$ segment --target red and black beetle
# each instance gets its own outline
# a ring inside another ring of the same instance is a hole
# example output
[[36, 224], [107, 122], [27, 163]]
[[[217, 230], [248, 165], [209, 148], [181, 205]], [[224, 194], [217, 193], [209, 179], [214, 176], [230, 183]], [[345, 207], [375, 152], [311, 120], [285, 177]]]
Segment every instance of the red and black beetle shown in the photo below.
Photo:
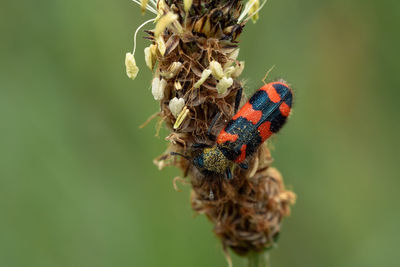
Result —
[[293, 94], [288, 85], [280, 81], [266, 84], [259, 89], [255, 93], [233, 117], [220, 132], [216, 139], [216, 144], [212, 147], [201, 144], [196, 144], [193, 146], [199, 150], [191, 161], [203, 174], [226, 174], [228, 179], [232, 178], [232, 168], [235, 163], [246, 170], [247, 166], [245, 159], [255, 153], [261, 144], [273, 134], [278, 132], [282, 127], [286, 121], [291, 111]]

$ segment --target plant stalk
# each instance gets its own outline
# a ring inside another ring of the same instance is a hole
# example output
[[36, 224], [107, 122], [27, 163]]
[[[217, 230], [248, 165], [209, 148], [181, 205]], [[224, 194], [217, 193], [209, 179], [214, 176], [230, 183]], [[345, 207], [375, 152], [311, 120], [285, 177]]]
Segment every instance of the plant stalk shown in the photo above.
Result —
[[248, 256], [248, 262], [247, 266], [250, 267], [270, 267], [271, 265], [270, 266], [269, 252], [265, 251], [265, 252], [254, 253], [250, 253]]

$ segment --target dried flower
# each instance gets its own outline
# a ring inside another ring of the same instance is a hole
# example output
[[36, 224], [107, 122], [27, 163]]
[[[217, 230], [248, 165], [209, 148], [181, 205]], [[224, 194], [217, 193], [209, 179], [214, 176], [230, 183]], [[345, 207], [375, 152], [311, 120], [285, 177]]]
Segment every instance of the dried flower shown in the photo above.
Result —
[[236, 49], [231, 53], [229, 54], [229, 58], [232, 60], [237, 60], [238, 54], [239, 56], [240, 49], [238, 48]]
[[236, 65], [234, 70], [231, 74], [232, 79], [233, 78], [235, 78], [239, 77], [244, 69], [245, 65], [245, 62], [244, 61], [240, 61], [238, 65]]
[[228, 56], [227, 62], [224, 64], [224, 68], [230, 67], [237, 59], [237, 58], [239, 54], [240, 49], [238, 48], [236, 49], [231, 53]]
[[157, 49], [156, 45], [150, 45], [150, 46], [145, 48], [144, 50], [145, 58], [146, 65], [152, 70], [156, 61], [157, 58], [156, 53], [156, 49]]
[[173, 62], [167, 70], [166, 72], [162, 72], [161, 75], [165, 77], [166, 79], [170, 79], [177, 75], [179, 73], [183, 66], [181, 62]]
[[164, 57], [164, 55], [166, 51], [166, 45], [164, 40], [162, 36], [159, 36], [156, 40], [158, 49], [162, 57], [163, 55]]

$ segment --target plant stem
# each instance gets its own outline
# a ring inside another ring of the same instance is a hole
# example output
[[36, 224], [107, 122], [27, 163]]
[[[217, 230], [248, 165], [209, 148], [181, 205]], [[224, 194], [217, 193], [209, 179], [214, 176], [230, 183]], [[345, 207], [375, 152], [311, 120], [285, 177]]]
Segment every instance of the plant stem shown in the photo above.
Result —
[[258, 253], [250, 253], [248, 256], [248, 262], [247, 266], [250, 267], [270, 267], [269, 252], [262, 252]]

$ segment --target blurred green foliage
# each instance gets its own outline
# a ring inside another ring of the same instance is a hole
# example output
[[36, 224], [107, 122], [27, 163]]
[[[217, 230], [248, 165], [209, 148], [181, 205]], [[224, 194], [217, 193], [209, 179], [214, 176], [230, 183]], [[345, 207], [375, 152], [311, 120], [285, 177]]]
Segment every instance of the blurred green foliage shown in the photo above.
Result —
[[[159, 108], [149, 89], [151, 74], [145, 65], [142, 52], [147, 44], [146, 40], [138, 43], [137, 61], [141, 71], [134, 82], [125, 77], [124, 53], [132, 49], [133, 30], [150, 15], [141, 16], [138, 6], [130, 1], [59, 1], [6, 1], [0, 7], [0, 130], [0, 267], [25, 266], [227, 266], [218, 241], [212, 234], [212, 225], [202, 216], [194, 217], [189, 204], [189, 190], [186, 186], [180, 194], [172, 189], [172, 178], [180, 173], [171, 167], [159, 172], [151, 161], [166, 148], [165, 131], [155, 139], [154, 122], [141, 131], [137, 127]], [[241, 51], [239, 59], [247, 61], [243, 76], [250, 94], [261, 85], [261, 78], [272, 65], [277, 65], [269, 78], [281, 77], [292, 83], [296, 94], [294, 114], [279, 136], [273, 140], [275, 164], [283, 174], [287, 185], [299, 195], [290, 219], [285, 220], [278, 248], [271, 252], [272, 266], [398, 266], [398, 251], [400, 210], [398, 206], [399, 118], [398, 102], [400, 78], [398, 65], [400, 41], [399, 28], [400, 3], [396, 1], [334, 0], [271, 0], [262, 11], [258, 24], [248, 23], [241, 38]], [[244, 260], [234, 256], [235, 266], [243, 266]]]

